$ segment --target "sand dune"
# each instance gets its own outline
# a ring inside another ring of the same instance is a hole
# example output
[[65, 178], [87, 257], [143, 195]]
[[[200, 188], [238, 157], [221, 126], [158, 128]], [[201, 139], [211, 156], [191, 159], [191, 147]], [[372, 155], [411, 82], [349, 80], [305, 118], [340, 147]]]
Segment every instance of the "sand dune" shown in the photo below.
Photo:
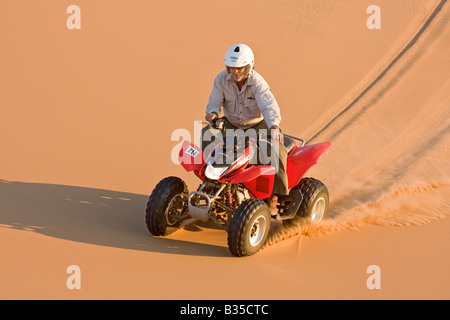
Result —
[[[378, 0], [383, 22], [379, 31], [366, 28], [367, 10], [372, 1], [306, 1], [264, 2], [256, 1], [230, 1], [243, 10], [229, 14], [219, 2], [172, 3], [77, 1], [82, 13], [82, 29], [69, 31], [65, 24], [67, 3], [42, 2], [31, 4], [6, 0], [0, 4], [0, 59], [3, 63], [0, 78], [0, 139], [2, 147], [0, 162], [0, 298], [129, 299], [361, 299], [446, 299], [450, 298], [449, 258], [450, 172], [448, 168], [450, 149], [450, 3], [445, 0]], [[179, 142], [169, 140], [174, 129], [185, 128], [193, 134], [194, 120], [202, 120], [213, 78], [222, 68], [222, 56], [231, 43], [247, 42], [256, 53], [256, 69], [267, 79], [282, 109], [284, 131], [315, 142], [330, 141], [332, 146], [308, 175], [322, 180], [330, 189], [329, 219], [317, 225], [302, 224], [287, 230], [274, 221], [268, 242], [259, 254], [241, 260], [231, 256], [226, 245], [226, 233], [210, 224], [194, 223], [165, 238], [151, 237], [144, 224], [145, 204], [156, 182], [169, 175], [181, 176], [193, 190], [200, 181], [170, 161], [171, 149]], [[68, 290], [66, 267], [75, 263], [82, 269], [82, 290]], [[382, 290], [369, 290], [366, 285], [367, 267], [374, 264], [382, 269]]]
[[[448, 27], [448, 16], [441, 12], [442, 1], [424, 25], [404, 48], [357, 97], [312, 136], [310, 142], [325, 140], [333, 141], [333, 147], [327, 156], [328, 167], [320, 166], [315, 172], [320, 175], [325, 175], [333, 192], [330, 214], [333, 219], [329, 228], [338, 230], [373, 223], [381, 225], [400, 225], [419, 224], [446, 217], [450, 214], [449, 208], [450, 200], [448, 167], [450, 134], [450, 82], [449, 78], [450, 62], [447, 56], [443, 53], [449, 46], [450, 29]], [[321, 230], [327, 229], [326, 224], [316, 227]], [[283, 239], [287, 237], [286, 231], [281, 231]], [[297, 235], [302, 230], [290, 230]], [[311, 234], [310, 227], [306, 233]], [[326, 173], [327, 169], [334, 174]]]

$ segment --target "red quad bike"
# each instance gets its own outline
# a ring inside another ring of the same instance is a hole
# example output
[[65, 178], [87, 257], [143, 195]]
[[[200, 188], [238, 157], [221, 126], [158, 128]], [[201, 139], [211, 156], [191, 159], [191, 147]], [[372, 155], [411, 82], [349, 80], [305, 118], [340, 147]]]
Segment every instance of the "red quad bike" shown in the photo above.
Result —
[[[233, 148], [225, 148], [225, 139], [219, 141], [210, 154], [205, 158], [201, 149], [191, 142], [183, 140], [178, 160], [188, 172], [192, 171], [203, 181], [196, 191], [189, 192], [188, 187], [182, 179], [173, 176], [165, 178], [158, 183], [149, 198], [146, 210], [146, 224], [150, 232], [156, 236], [167, 236], [181, 227], [183, 221], [192, 218], [203, 221], [212, 221], [223, 227], [228, 233], [228, 244], [230, 252], [236, 256], [249, 256], [259, 251], [265, 243], [269, 234], [271, 219], [282, 220], [283, 226], [287, 227], [297, 224], [302, 218], [314, 223], [320, 222], [326, 216], [329, 200], [328, 190], [322, 182], [313, 178], [304, 178], [305, 173], [315, 164], [331, 145], [330, 141], [306, 146], [303, 139], [284, 134], [284, 143], [288, 150], [287, 167], [288, 185], [290, 192], [288, 196], [279, 196], [277, 205], [278, 211], [274, 212], [269, 209], [268, 200], [271, 195], [275, 174], [275, 167], [268, 165], [252, 165], [250, 160], [256, 155], [258, 146], [262, 143], [270, 143], [268, 138], [236, 143]], [[220, 119], [212, 126], [223, 131], [223, 124]], [[222, 161], [233, 157], [233, 161]], [[301, 141], [300, 146], [294, 140]]]

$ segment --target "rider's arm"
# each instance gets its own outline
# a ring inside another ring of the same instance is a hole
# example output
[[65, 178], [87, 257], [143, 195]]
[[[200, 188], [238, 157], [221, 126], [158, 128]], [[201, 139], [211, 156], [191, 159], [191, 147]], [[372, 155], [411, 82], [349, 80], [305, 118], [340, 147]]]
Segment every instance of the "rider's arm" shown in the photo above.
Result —
[[281, 119], [280, 111], [277, 102], [268, 85], [264, 79], [258, 74], [255, 78], [254, 87], [255, 93], [254, 91], [256, 101], [261, 113], [263, 116], [269, 128], [275, 126], [279, 126]]
[[215, 114], [219, 115], [224, 101], [223, 84], [222, 85], [223, 78], [222, 80], [223, 76], [221, 72], [215, 79], [206, 109], [206, 111], [207, 115], [215, 113]]

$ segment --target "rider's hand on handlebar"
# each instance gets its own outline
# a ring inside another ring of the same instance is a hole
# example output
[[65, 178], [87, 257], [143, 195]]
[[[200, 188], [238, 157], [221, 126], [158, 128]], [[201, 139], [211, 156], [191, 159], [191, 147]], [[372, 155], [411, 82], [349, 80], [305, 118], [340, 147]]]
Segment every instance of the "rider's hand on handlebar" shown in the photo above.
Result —
[[272, 140], [273, 141], [277, 141], [281, 143], [283, 143], [284, 140], [283, 135], [278, 126], [272, 126], [270, 132]]
[[215, 122], [213, 121], [218, 118], [218, 114], [214, 112], [212, 113], [206, 113], [205, 120], [211, 123]]

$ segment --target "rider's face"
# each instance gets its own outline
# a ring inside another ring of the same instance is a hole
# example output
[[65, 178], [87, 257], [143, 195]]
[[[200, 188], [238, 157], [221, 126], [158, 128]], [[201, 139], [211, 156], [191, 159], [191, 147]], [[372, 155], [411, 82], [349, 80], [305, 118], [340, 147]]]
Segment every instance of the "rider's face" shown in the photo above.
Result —
[[244, 80], [245, 76], [245, 67], [233, 68], [235, 67], [231, 67], [230, 66], [229, 71], [233, 78], [236, 82], [240, 82], [240, 81]]

